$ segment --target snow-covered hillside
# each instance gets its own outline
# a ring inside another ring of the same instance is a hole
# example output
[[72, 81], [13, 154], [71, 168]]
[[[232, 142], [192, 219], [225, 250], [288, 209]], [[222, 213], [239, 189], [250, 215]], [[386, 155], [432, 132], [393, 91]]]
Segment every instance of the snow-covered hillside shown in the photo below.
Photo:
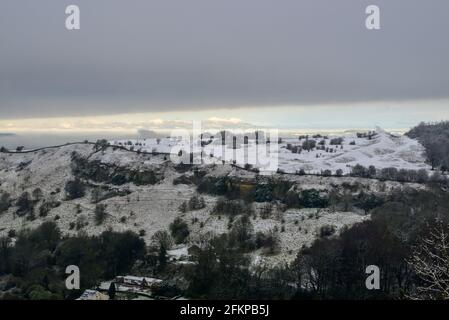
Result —
[[[197, 243], [202, 235], [228, 232], [229, 220], [211, 213], [218, 196], [203, 194], [206, 207], [198, 210], [180, 211], [180, 205], [197, 193], [197, 186], [192, 183], [174, 183], [175, 178], [193, 176], [193, 169], [179, 170], [166, 155], [154, 155], [127, 151], [126, 149], [109, 147], [97, 149], [93, 144], [81, 143], [26, 153], [0, 153], [0, 192], [10, 194], [12, 202], [10, 209], [0, 213], [0, 236], [7, 235], [13, 229], [16, 233], [25, 228], [33, 228], [45, 221], [55, 221], [65, 235], [81, 232], [96, 234], [109, 229], [118, 231], [131, 230], [140, 234], [149, 244], [154, 233], [160, 230], [166, 230], [176, 217], [180, 217], [188, 224], [191, 234], [188, 239], [188, 246]], [[302, 246], [309, 244], [318, 236], [320, 227], [333, 224], [337, 231], [343, 227], [370, 218], [359, 211], [344, 212], [327, 209], [283, 209], [275, 205], [267, 218], [262, 216], [263, 203], [254, 203], [254, 214], [251, 219], [255, 232], [269, 232], [275, 230], [279, 236], [281, 248], [278, 254], [264, 257], [268, 262], [291, 261]], [[281, 143], [280, 159], [291, 159], [282, 164], [291, 171], [296, 170], [307, 161], [314, 167], [308, 170], [317, 170], [335, 163], [345, 167], [340, 161], [343, 155], [366, 159], [376, 164], [416, 167], [425, 167], [419, 155], [421, 147], [415, 142], [404, 137], [395, 138], [381, 132], [371, 140], [346, 136], [342, 151], [315, 158], [318, 151], [304, 151], [298, 156], [283, 148], [290, 140]], [[330, 177], [287, 175], [275, 175], [275, 177], [290, 180], [297, 190], [314, 189], [327, 192], [332, 188], [339, 190], [354, 185], [372, 192], [384, 193], [407, 186], [421, 189], [421, 185], [405, 184], [350, 177]], [[64, 189], [68, 181], [74, 179], [74, 158], [82, 159], [88, 164], [91, 177], [82, 178], [86, 186], [85, 196], [68, 201]], [[208, 177], [228, 177], [244, 181], [255, 181], [257, 174], [225, 164], [195, 166]], [[17, 214], [17, 199], [26, 191], [32, 199], [34, 213], [21, 216]], [[98, 203], [106, 205], [107, 218], [100, 226], [95, 223], [95, 208]], [[107, 180], [106, 172], [112, 172], [114, 177], [123, 174], [134, 177], [135, 181], [126, 181], [117, 185]], [[161, 145], [160, 151], [166, 151], [170, 146], [170, 140], [157, 142], [147, 139], [142, 148], [156, 148]], [[100, 189], [111, 195], [96, 202], [94, 194]], [[40, 209], [47, 203], [55, 204], [43, 216]], [[154, 173], [154, 180], [147, 184], [145, 179], [148, 172]], [[356, 141], [355, 146], [348, 144], [352, 138]], [[301, 154], [303, 163], [294, 159]], [[40, 189], [41, 194], [37, 196], [36, 189]]]
[[[229, 163], [234, 162], [242, 167], [248, 163], [257, 168], [256, 156], [263, 162], [271, 162], [275, 164], [274, 169], [278, 168], [288, 173], [294, 173], [302, 169], [307, 173], [319, 173], [325, 170], [331, 170], [334, 174], [339, 168], [345, 173], [349, 173], [354, 165], [360, 164], [366, 167], [372, 165], [378, 168], [394, 167], [398, 169], [425, 169], [430, 170], [430, 166], [425, 163], [424, 148], [419, 142], [404, 135], [393, 135], [377, 127], [376, 130], [368, 134], [349, 133], [341, 136], [323, 136], [319, 135], [295, 138], [281, 138], [281, 141], [271, 141], [266, 148], [262, 148], [260, 144], [256, 144], [254, 137], [249, 139], [247, 145], [242, 143], [240, 137], [237, 138], [236, 148], [234, 150], [232, 140], [222, 145], [221, 138], [213, 138], [211, 143], [202, 146], [199, 139], [192, 142], [173, 138], [154, 138], [134, 140], [121, 140], [111, 141], [112, 144], [143, 151], [152, 152], [178, 153], [180, 149], [192, 151], [197, 155], [203, 153], [203, 161], [219, 163], [223, 160]], [[314, 142], [317, 146], [310, 150], [304, 150], [303, 145], [306, 140]], [[332, 140], [341, 138], [341, 142], [337, 145], [331, 144]]]
[[[280, 157], [280, 168], [288, 172], [294, 172], [299, 169], [303, 169], [307, 172], [319, 173], [323, 170], [329, 169], [333, 172], [340, 169], [345, 173], [349, 173], [352, 167], [358, 163], [366, 167], [372, 165], [378, 168], [394, 167], [398, 169], [431, 169], [425, 162], [424, 148], [418, 141], [411, 139], [406, 136], [396, 136], [388, 133], [378, 128], [372, 138], [364, 137], [358, 137], [356, 133], [353, 133], [340, 137], [343, 138], [341, 145], [329, 145], [330, 140], [337, 137], [330, 137], [326, 139], [317, 138], [317, 142], [324, 140], [326, 141], [325, 148], [333, 149], [333, 152], [327, 152], [323, 150], [304, 151], [299, 154], [294, 154], [285, 149], [281, 145]], [[288, 140], [284, 143], [295, 143], [294, 141]]]

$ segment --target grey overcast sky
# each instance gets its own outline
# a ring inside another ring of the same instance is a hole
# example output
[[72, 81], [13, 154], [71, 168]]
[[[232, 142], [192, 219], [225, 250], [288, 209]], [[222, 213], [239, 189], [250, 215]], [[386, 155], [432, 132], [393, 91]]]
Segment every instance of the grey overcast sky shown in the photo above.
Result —
[[[357, 102], [357, 108], [361, 108], [364, 102], [440, 99], [449, 98], [449, 0], [162, 0], [0, 0], [0, 119], [58, 116], [103, 115], [138, 112], [185, 111], [202, 109], [294, 105], [313, 105]], [[365, 27], [365, 7], [374, 3], [381, 8], [381, 31], [368, 31]], [[77, 4], [81, 11], [81, 31], [65, 30], [65, 6]]]

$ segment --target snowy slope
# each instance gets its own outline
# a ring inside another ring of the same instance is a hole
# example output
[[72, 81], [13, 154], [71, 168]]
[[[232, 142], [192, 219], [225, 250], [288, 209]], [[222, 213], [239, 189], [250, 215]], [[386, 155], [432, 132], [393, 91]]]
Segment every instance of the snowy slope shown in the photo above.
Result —
[[[353, 165], [360, 164], [367, 167], [372, 165], [378, 168], [394, 167], [398, 169], [431, 169], [425, 162], [424, 148], [419, 142], [404, 135], [398, 136], [390, 134], [377, 127], [374, 136], [370, 139], [366, 137], [358, 137], [356, 133], [351, 133], [341, 136], [330, 136], [325, 139], [309, 137], [310, 140], [315, 140], [317, 144], [323, 139], [327, 148], [332, 148], [333, 152], [315, 149], [310, 151], [304, 150], [300, 153], [293, 153], [287, 149], [287, 145], [301, 146], [306, 139], [286, 138], [279, 144], [274, 141], [268, 146], [266, 152], [260, 145], [256, 145], [254, 140], [250, 139], [247, 147], [240, 144], [235, 151], [232, 147], [232, 142], [227, 144], [223, 147], [220, 140], [215, 138], [212, 143], [201, 148], [198, 141], [191, 142], [168, 138], [164, 138], [158, 141], [154, 139], [111, 141], [112, 144], [123, 145], [128, 148], [132, 146], [125, 144], [130, 141], [134, 150], [165, 152], [170, 153], [178, 153], [179, 149], [192, 150], [197, 154], [203, 153], [203, 160], [211, 162], [220, 163], [222, 159], [231, 164], [235, 159], [236, 164], [243, 166], [247, 163], [257, 167], [256, 156], [263, 162], [271, 161], [277, 164], [276, 168], [292, 174], [302, 169], [309, 173], [318, 173], [329, 168], [333, 173], [340, 168], [345, 173], [349, 173]], [[343, 138], [342, 146], [329, 145], [332, 138]]]
[[[228, 232], [228, 219], [211, 214], [214, 205], [218, 198], [214, 196], [204, 195], [206, 208], [182, 213], [179, 209], [180, 205], [196, 193], [196, 185], [173, 184], [173, 180], [185, 173], [179, 172], [165, 155], [140, 154], [110, 147], [97, 152], [92, 144], [74, 144], [35, 152], [11, 154], [0, 153], [0, 190], [11, 194], [13, 205], [9, 210], [0, 214], [0, 236], [6, 235], [9, 230], [19, 231], [25, 228], [34, 228], [44, 221], [55, 221], [64, 233], [73, 235], [81, 231], [93, 235], [109, 229], [120, 231], [129, 230], [137, 232], [144, 231], [143, 238], [150, 244], [153, 233], [166, 229], [177, 216], [187, 222], [191, 231], [188, 245], [196, 243], [201, 235], [212, 233], [216, 234]], [[358, 163], [380, 167], [395, 166], [399, 168], [428, 168], [424, 162], [422, 145], [404, 136], [396, 137], [377, 129], [377, 134], [372, 139], [360, 138], [353, 134], [344, 136], [343, 148], [334, 153], [327, 153], [320, 150], [294, 154], [286, 148], [287, 144], [303, 144], [298, 138], [284, 139], [274, 155], [279, 156], [280, 167], [289, 173], [303, 168], [311, 172], [329, 168], [334, 171], [339, 168], [348, 171], [350, 166]], [[265, 220], [257, 213], [259, 204], [255, 204], [257, 214], [251, 219], [255, 232], [277, 230], [281, 241], [281, 250], [279, 254], [263, 258], [270, 262], [291, 261], [302, 246], [309, 244], [316, 238], [320, 227], [332, 223], [339, 231], [342, 227], [370, 218], [358, 212], [333, 212], [326, 209], [290, 209], [285, 212], [274, 209], [271, 217]], [[67, 181], [74, 178], [71, 169], [71, 159], [74, 152], [91, 161], [97, 161], [108, 166], [117, 166], [139, 171], [158, 169], [163, 173], [164, 179], [153, 185], [136, 185], [132, 183], [116, 186], [100, 183], [96, 184], [127, 191], [128, 195], [116, 196], [100, 202], [106, 205], [107, 219], [102, 225], [96, 226], [94, 216], [95, 205], [91, 196], [95, 184], [91, 180], [84, 197], [74, 200], [66, 200], [64, 190]], [[288, 179], [295, 183], [298, 190], [312, 188], [324, 191], [346, 184], [359, 184], [371, 192], [386, 192], [405, 187], [422, 188], [422, 185], [348, 177], [333, 177], [286, 175], [282, 179]], [[32, 193], [36, 188], [40, 188], [46, 201], [50, 200], [61, 201], [60, 206], [54, 208], [44, 217], [40, 217], [38, 209], [43, 200], [35, 204], [35, 220], [15, 216], [15, 201], [25, 191]], [[215, 162], [221, 164], [213, 166], [199, 165], [210, 176], [229, 176], [244, 179], [253, 179], [256, 173], [243, 170], [222, 163], [214, 156]], [[155, 138], [131, 142], [135, 146], [149, 151], [172, 152], [181, 141], [165, 138], [158, 142]], [[224, 147], [214, 140], [207, 151], [218, 154]], [[86, 222], [80, 230], [72, 227], [80, 221]], [[249, 141], [248, 152], [257, 147], [254, 141]], [[195, 145], [194, 150], [200, 152], [202, 147]], [[355, 141], [355, 145], [350, 145], [350, 141]], [[332, 137], [327, 138], [326, 146]], [[243, 148], [236, 150], [242, 152]]]
[[[394, 167], [398, 169], [431, 169], [425, 162], [424, 148], [418, 141], [411, 139], [406, 136], [394, 136], [380, 129], [376, 129], [376, 134], [371, 140], [364, 138], [360, 138], [354, 133], [343, 136], [342, 150], [340, 146], [330, 146], [326, 143], [327, 147], [334, 148], [335, 153], [329, 153], [322, 150], [315, 150], [310, 152], [304, 151], [299, 155], [293, 154], [289, 151], [281, 147], [280, 156], [280, 168], [288, 172], [294, 172], [299, 169], [303, 169], [307, 172], [318, 173], [322, 170], [330, 169], [334, 172], [340, 168], [345, 173], [349, 173], [353, 165], [360, 164], [366, 167], [372, 165], [378, 168]], [[351, 145], [350, 142], [355, 142], [355, 145]], [[326, 138], [326, 142], [330, 140]]]

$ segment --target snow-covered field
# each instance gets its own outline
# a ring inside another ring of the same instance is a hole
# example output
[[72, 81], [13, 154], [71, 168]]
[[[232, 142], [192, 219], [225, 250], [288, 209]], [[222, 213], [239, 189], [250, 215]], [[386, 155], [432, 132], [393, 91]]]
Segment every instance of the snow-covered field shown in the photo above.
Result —
[[[254, 138], [248, 140], [248, 144], [241, 143], [241, 137], [237, 136], [235, 150], [231, 137], [223, 147], [221, 138], [214, 137], [211, 143], [201, 147], [200, 139], [192, 141], [175, 138], [153, 138], [134, 140], [119, 140], [111, 141], [112, 144], [143, 151], [170, 153], [176, 156], [180, 149], [195, 153], [195, 161], [203, 161], [209, 163], [221, 163], [223, 159], [228, 163], [235, 163], [243, 167], [247, 163], [259, 168], [274, 171], [278, 169], [288, 173], [294, 173], [302, 169], [307, 173], [320, 173], [325, 170], [331, 170], [334, 174], [339, 168], [345, 173], [349, 173], [354, 165], [360, 164], [366, 167], [372, 165], [378, 168], [394, 167], [398, 169], [431, 169], [425, 162], [424, 148], [419, 142], [404, 135], [393, 135], [377, 127], [372, 138], [358, 136], [357, 133], [350, 133], [339, 136], [314, 136], [294, 138], [281, 138], [280, 144], [278, 140], [268, 143], [256, 143]], [[311, 150], [302, 149], [299, 153], [294, 150], [300, 149], [306, 139], [315, 141], [317, 146]], [[331, 139], [342, 138], [341, 145], [331, 145]]]

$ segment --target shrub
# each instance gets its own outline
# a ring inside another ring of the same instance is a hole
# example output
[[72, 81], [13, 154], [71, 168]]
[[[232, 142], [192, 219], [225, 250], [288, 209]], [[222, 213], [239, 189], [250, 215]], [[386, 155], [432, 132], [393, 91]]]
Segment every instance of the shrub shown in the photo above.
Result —
[[100, 139], [102, 140], [97, 140], [95, 143], [94, 148], [97, 150], [103, 150], [107, 148], [110, 144], [109, 143], [106, 139]]
[[188, 205], [188, 209], [191, 210], [197, 210], [201, 209], [205, 207], [205, 202], [203, 197], [200, 197], [196, 195], [193, 195], [189, 200]]
[[43, 193], [41, 189], [39, 188], [37, 188], [33, 190], [32, 195], [34, 200], [36, 201], [40, 201], [42, 199], [43, 195]]
[[248, 163], [247, 162], [244, 166], [244, 169], [247, 170], [251, 170], [252, 169], [252, 165]]
[[251, 240], [253, 235], [253, 226], [251, 222], [249, 217], [246, 215], [237, 219], [232, 225], [231, 230], [229, 234], [229, 246], [237, 248], [244, 250], [249, 250], [254, 249], [254, 244]]
[[380, 206], [383, 205], [384, 201], [382, 198], [380, 198], [373, 194], [367, 194], [363, 192], [359, 193], [359, 194], [355, 200], [355, 206], [364, 210], [365, 214], [366, 213], [371, 210]]
[[265, 183], [257, 184], [255, 189], [254, 192], [254, 201], [259, 202], [269, 202], [273, 200], [273, 195], [272, 186], [269, 184]]
[[373, 178], [375, 178], [377, 174], [377, 170], [375, 166], [371, 165], [368, 168], [368, 177]]
[[23, 192], [17, 201], [16, 206], [17, 204], [18, 209], [17, 210], [17, 215], [22, 216], [33, 213], [34, 208], [33, 203], [28, 192]]
[[51, 200], [49, 201], [44, 201], [39, 208], [39, 216], [43, 217], [47, 216], [51, 209], [58, 207], [61, 203], [59, 201]]
[[270, 203], [267, 204], [263, 205], [260, 210], [260, 215], [262, 219], [266, 219], [269, 218], [272, 212], [273, 205]]
[[0, 213], [4, 212], [9, 209], [11, 205], [11, 201], [10, 194], [6, 192], [2, 192], [0, 196]]
[[423, 169], [419, 169], [417, 173], [416, 182], [420, 183], [424, 183], [428, 182], [429, 178], [429, 176], [427, 170]]
[[358, 164], [353, 167], [352, 166], [351, 172], [351, 176], [356, 177], [368, 177], [368, 169], [363, 166], [359, 164]]
[[259, 249], [264, 249], [267, 254], [274, 254], [278, 252], [279, 250], [279, 238], [277, 234], [272, 230], [271, 232], [265, 233], [261, 232], [257, 232], [256, 237], [256, 248]]
[[341, 145], [343, 141], [343, 138], [339, 137], [338, 138], [334, 138], [330, 140], [330, 145]]
[[156, 232], [155, 232], [151, 239], [152, 239], [153, 244], [154, 244], [158, 246], [162, 246], [166, 248], [168, 250], [172, 247], [173, 243], [173, 240], [166, 230], [160, 230]]
[[273, 198], [279, 200], [284, 200], [287, 194], [291, 187], [292, 187], [293, 183], [289, 181], [281, 179], [270, 179], [269, 184], [269, 189], [271, 190]]
[[302, 144], [302, 148], [305, 150], [309, 151], [315, 148], [316, 146], [316, 141], [314, 140], [305, 140]]
[[329, 237], [333, 235], [336, 231], [336, 230], [335, 226], [331, 225], [323, 225], [319, 230], [319, 236], [322, 238]]
[[380, 179], [383, 180], [397, 180], [398, 176], [398, 171], [397, 169], [393, 167], [388, 167], [390, 168], [383, 168], [380, 173]]
[[220, 178], [212, 177], [205, 177], [199, 181], [198, 188], [198, 192], [219, 195], [225, 195], [228, 191], [228, 178], [226, 177], [218, 177]]
[[172, 236], [177, 244], [183, 243], [190, 233], [187, 223], [185, 223], [182, 219], [178, 217], [170, 224], [169, 228]]
[[82, 215], [81, 215], [77, 217], [75, 226], [76, 230], [80, 230], [85, 227], [88, 223], [87, 224], [87, 220], [86, 216]]
[[173, 183], [174, 185], [183, 184], [189, 185], [193, 183], [192, 178], [193, 177], [188, 176], [184, 174], [183, 174], [173, 180]]
[[85, 193], [85, 186], [81, 181], [80, 179], [76, 178], [75, 180], [71, 180], [67, 182], [65, 188], [66, 196], [67, 200], [71, 200], [79, 198], [84, 197]]
[[233, 216], [241, 214], [245, 214], [249, 215], [253, 213], [252, 206], [248, 204], [241, 200], [229, 200], [221, 198], [216, 202], [215, 206], [212, 211], [215, 214], [222, 214], [229, 215]]
[[100, 225], [103, 223], [107, 216], [106, 209], [106, 205], [102, 204], [98, 204], [95, 206], [95, 210], [94, 215], [96, 225]]
[[8, 232], [8, 237], [11, 238], [15, 238], [16, 236], [17, 235], [15, 230], [14, 229], [10, 229]]
[[332, 175], [332, 171], [328, 169], [327, 169], [322, 172], [322, 176], [327, 177], [328, 177]]
[[404, 169], [400, 169], [397, 174], [397, 180], [400, 182], [405, 182], [410, 181], [409, 177], [410, 178], [408, 170]]
[[185, 201], [183, 202], [182, 202], [179, 208], [179, 209], [182, 213], [186, 213], [188, 210], [188, 205], [186, 201]]
[[299, 207], [300, 202], [298, 194], [294, 191], [288, 191], [284, 201], [285, 205], [289, 208], [292, 208]]
[[182, 291], [173, 280], [168, 280], [153, 286], [151, 291], [155, 296], [168, 297], [173, 297], [178, 296], [183, 293], [182, 292]]
[[307, 208], [323, 208], [327, 207], [328, 203], [328, 199], [320, 196], [320, 194], [318, 190], [314, 189], [309, 189], [301, 191], [299, 204], [304, 207]]
[[127, 181], [126, 176], [122, 174], [115, 174], [111, 179], [111, 183], [115, 185], [122, 185], [126, 183]]

